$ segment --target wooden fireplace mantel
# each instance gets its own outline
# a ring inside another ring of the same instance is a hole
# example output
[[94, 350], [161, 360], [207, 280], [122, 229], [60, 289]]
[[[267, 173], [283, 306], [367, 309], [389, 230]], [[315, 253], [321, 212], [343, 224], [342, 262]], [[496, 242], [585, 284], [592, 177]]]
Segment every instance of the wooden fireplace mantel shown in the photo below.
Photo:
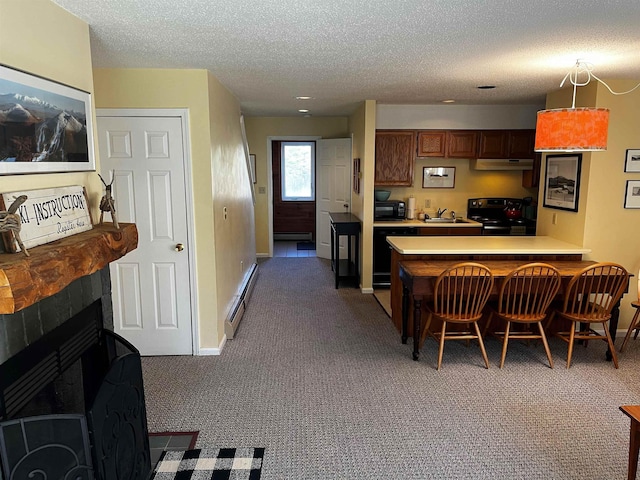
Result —
[[30, 256], [26, 257], [23, 253], [0, 254], [0, 314], [9, 314], [17, 312], [62, 290], [76, 279], [92, 274], [137, 248], [138, 240], [138, 232], [135, 224], [120, 223], [119, 231], [110, 224], [97, 225], [91, 230], [43, 245], [29, 249]]

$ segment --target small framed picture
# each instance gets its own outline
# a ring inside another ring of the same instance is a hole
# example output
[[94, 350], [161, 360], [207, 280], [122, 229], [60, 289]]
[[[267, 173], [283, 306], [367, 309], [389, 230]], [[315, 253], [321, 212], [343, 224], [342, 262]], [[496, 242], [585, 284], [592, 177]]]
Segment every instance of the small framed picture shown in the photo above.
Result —
[[353, 161], [353, 191], [357, 194], [361, 193], [360, 192], [360, 158], [354, 158]]
[[256, 183], [256, 155], [254, 154], [249, 154], [251, 169], [251, 179], [253, 183]]
[[455, 184], [455, 167], [423, 167], [423, 181], [422, 188], [454, 188]]
[[624, 208], [635, 209], [640, 208], [640, 180], [630, 180], [626, 182], [626, 188]]
[[640, 172], [640, 149], [627, 149], [626, 152], [625, 166], [624, 171], [627, 172]]
[[547, 155], [546, 160], [546, 165], [544, 189], [544, 196], [543, 207], [552, 208], [577, 212], [578, 208], [582, 154], [568, 154], [564, 155]]

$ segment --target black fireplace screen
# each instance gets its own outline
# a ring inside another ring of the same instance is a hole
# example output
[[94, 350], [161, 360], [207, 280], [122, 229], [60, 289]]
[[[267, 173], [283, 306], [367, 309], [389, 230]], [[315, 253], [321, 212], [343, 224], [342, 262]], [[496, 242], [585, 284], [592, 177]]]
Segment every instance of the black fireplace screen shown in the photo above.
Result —
[[36, 478], [59, 479], [90, 480], [94, 478], [92, 467], [87, 427], [84, 415], [46, 415], [15, 420], [0, 423], [0, 450], [4, 474], [7, 479], [23, 479]]
[[[70, 460], [64, 462], [75, 475], [69, 478], [109, 480], [117, 478], [147, 479], [151, 471], [145, 403], [140, 355], [136, 348], [118, 335], [102, 328], [102, 302], [97, 301], [4, 363], [0, 365], [0, 425], [0, 463], [6, 478], [33, 478], [29, 476], [16, 475], [17, 469], [30, 468], [29, 473], [54, 468], [66, 454]], [[25, 417], [23, 411], [32, 411], [35, 396], [77, 363], [81, 364], [79, 381], [76, 389], [82, 392], [83, 411]], [[77, 427], [68, 429], [77, 433], [65, 436], [59, 426], [73, 424]], [[81, 453], [88, 437], [89, 455]], [[68, 478], [49, 474], [46, 478]], [[51, 456], [56, 451], [68, 453]]]

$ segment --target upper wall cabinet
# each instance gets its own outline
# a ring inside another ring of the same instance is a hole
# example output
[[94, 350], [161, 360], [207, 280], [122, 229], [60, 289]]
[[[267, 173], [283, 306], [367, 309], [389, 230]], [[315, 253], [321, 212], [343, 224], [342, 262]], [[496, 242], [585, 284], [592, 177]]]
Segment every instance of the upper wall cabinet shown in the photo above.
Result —
[[452, 158], [473, 158], [476, 156], [478, 145], [478, 132], [476, 131], [451, 130], [447, 132], [447, 157]]
[[419, 131], [417, 136], [418, 144], [418, 148], [417, 155], [420, 157], [444, 157], [446, 154], [446, 149], [447, 131]]
[[378, 130], [376, 134], [375, 159], [375, 186], [412, 186], [416, 147], [416, 132], [412, 130], [390, 131], [392, 130]]
[[534, 146], [535, 130], [487, 130], [485, 131], [480, 131], [479, 148], [477, 158], [492, 159], [527, 159], [535, 157]]
[[424, 157], [471, 158], [475, 158], [477, 153], [478, 132], [474, 131], [460, 130], [455, 130], [445, 131], [430, 130], [426, 131], [419, 131], [417, 136], [418, 144], [417, 157]]
[[509, 158], [535, 158], [536, 154], [534, 150], [535, 138], [535, 130], [511, 130], [509, 133]]

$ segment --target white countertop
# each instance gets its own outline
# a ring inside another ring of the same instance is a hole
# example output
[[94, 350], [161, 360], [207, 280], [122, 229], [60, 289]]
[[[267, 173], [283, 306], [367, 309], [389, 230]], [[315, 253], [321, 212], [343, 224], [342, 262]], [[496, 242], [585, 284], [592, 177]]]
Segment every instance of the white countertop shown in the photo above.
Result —
[[419, 220], [407, 220], [407, 219], [399, 221], [374, 221], [373, 227], [430, 227], [437, 228], [450, 227], [454, 228], [467, 227], [482, 227], [482, 223], [465, 218], [463, 223], [429, 223]]
[[389, 236], [386, 241], [397, 251], [402, 254], [505, 254], [581, 254], [590, 253], [591, 249], [585, 248], [546, 236]]

